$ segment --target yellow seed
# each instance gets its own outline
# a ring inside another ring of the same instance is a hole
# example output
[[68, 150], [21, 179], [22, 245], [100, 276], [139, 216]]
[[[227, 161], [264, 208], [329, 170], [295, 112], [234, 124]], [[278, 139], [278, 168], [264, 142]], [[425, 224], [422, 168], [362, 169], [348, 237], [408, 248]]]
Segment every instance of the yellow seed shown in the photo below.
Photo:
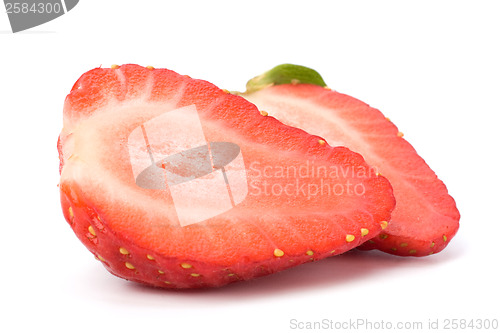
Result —
[[155, 260], [153, 256], [149, 254], [148, 253], [147, 258], [150, 260]]
[[96, 233], [93, 227], [91, 226], [89, 226], [88, 229], [89, 233], [93, 236], [96, 236]]
[[408, 245], [408, 243], [401, 243], [400, 246], [403, 247], [407, 247]]
[[308, 250], [306, 253], [307, 255], [311, 256], [315, 253], [311, 250]]
[[319, 139], [318, 142], [319, 145], [325, 145], [326, 143], [326, 141], [321, 139]]
[[390, 122], [392, 122], [390, 118], [389, 117], [385, 117], [386, 120]]
[[388, 222], [386, 221], [382, 221], [380, 224], [380, 225], [382, 229], [383, 230], [387, 228], [388, 224]]
[[447, 242], [447, 236], [445, 235], [443, 235], [443, 241], [446, 242]]
[[268, 116], [268, 112], [263, 110], [261, 110], [260, 113], [262, 116]]
[[99, 254], [97, 257], [100, 261], [105, 262], [107, 261], [101, 256]]
[[114, 65], [111, 65], [111, 69], [116, 69], [120, 68], [120, 66], [116, 64], [112, 64]]
[[346, 234], [346, 240], [347, 242], [351, 242], [354, 241], [355, 237], [356, 236], [348, 234], [347, 236]]
[[152, 66], [147, 66], [146, 68], [149, 70], [153, 70], [156, 69]]
[[226, 276], [230, 276], [229, 277], [236, 275], [233, 273], [231, 273]]
[[435, 253], [431, 251], [430, 253], [429, 251], [429, 255], [431, 255]]
[[120, 247], [119, 250], [120, 253], [124, 255], [128, 255], [129, 253], [130, 252], [126, 249], [122, 247]]
[[187, 263], [183, 263], [182, 262], [181, 267], [185, 269], [189, 269], [192, 268], [192, 265]]
[[198, 277], [201, 275], [197, 273], [191, 273], [190, 275], [194, 277]]
[[70, 219], [73, 219], [74, 215], [72, 207], [69, 207], [68, 210], [68, 214], [69, 212]]
[[158, 270], [158, 273], [161, 274], [165, 274], [164, 271]]
[[335, 253], [336, 250], [332, 250], [330, 253], [332, 254]]
[[168, 281], [164, 281], [165, 284], [170, 284], [172, 283]]
[[397, 251], [397, 248], [393, 247], [390, 249], [393, 251]]
[[324, 89], [327, 90], [331, 90], [331, 88], [327, 86], [324, 86]]
[[230, 94], [230, 91], [226, 89], [222, 89], [223, 92], [227, 94]]
[[378, 172], [376, 174], [377, 178], [379, 176], [381, 176], [381, 174], [382, 173]]
[[402, 138], [404, 135], [405, 134], [399, 131], [397, 134], [397, 136]]
[[387, 239], [388, 237], [388, 235], [386, 234], [380, 234], [379, 237], [381, 239]]
[[361, 228], [361, 234], [363, 237], [367, 235], [369, 232], [369, 230], [365, 228]]
[[274, 256], [278, 257], [282, 257], [284, 254], [284, 252], [280, 249], [275, 249], [274, 252]]
[[136, 268], [131, 264], [132, 263], [127, 262], [126, 261], [125, 265], [127, 268], [132, 270]]
[[431, 248], [435, 246], [435, 242], [432, 242], [430, 246]]
[[409, 254], [415, 254], [417, 251], [414, 249], [410, 250], [409, 249]]

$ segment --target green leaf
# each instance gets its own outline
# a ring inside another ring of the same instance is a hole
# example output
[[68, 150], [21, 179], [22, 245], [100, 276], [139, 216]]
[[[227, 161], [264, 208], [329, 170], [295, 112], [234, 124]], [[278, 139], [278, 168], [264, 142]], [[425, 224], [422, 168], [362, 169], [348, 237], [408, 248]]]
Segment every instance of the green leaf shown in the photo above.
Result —
[[303, 66], [291, 64], [283, 64], [277, 66], [270, 70], [258, 76], [253, 78], [247, 82], [246, 89], [247, 89], [246, 93], [251, 93], [270, 86], [285, 84], [303, 84], [301, 83], [317, 85], [323, 87], [327, 86], [320, 74], [316, 71], [310, 68]]

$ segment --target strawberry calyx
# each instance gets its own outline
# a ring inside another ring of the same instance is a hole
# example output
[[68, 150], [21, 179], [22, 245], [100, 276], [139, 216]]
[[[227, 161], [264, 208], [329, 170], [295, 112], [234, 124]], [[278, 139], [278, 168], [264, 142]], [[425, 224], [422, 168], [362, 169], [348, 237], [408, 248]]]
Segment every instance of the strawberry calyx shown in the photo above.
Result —
[[249, 80], [246, 85], [247, 93], [251, 93], [274, 85], [291, 84], [311, 84], [326, 87], [326, 84], [320, 74], [313, 69], [304, 66], [292, 64], [281, 64]]

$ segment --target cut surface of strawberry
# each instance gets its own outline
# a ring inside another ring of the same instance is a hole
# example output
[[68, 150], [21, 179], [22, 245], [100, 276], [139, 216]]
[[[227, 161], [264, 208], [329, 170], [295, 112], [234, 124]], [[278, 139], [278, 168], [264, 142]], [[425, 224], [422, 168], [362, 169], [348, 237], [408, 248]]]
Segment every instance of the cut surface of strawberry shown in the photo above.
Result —
[[322, 138], [331, 146], [344, 146], [363, 155], [367, 162], [374, 167], [392, 183], [397, 206], [393, 212], [390, 225], [379, 235], [361, 246], [362, 249], [377, 249], [390, 253], [403, 256], [424, 256], [443, 250], [458, 230], [460, 216], [453, 198], [449, 195], [446, 187], [414, 149], [402, 136], [397, 127], [378, 110], [352, 97], [329, 89], [316, 71], [302, 66], [286, 64], [277, 67], [249, 81], [247, 85], [247, 92], [241, 95], [261, 109], [288, 125], [297, 127]]
[[268, 117], [245, 99], [222, 90], [205, 81], [192, 79], [169, 70], [134, 65], [94, 69], [82, 75], [66, 98], [64, 109], [64, 126], [58, 141], [61, 179], [59, 185], [64, 216], [80, 240], [111, 273], [126, 279], [162, 288], [186, 288], [215, 287], [268, 274], [310, 261], [345, 252], [378, 235], [389, 220], [395, 203], [391, 185], [384, 177], [376, 174], [360, 155], [342, 147], [330, 147], [317, 137]]

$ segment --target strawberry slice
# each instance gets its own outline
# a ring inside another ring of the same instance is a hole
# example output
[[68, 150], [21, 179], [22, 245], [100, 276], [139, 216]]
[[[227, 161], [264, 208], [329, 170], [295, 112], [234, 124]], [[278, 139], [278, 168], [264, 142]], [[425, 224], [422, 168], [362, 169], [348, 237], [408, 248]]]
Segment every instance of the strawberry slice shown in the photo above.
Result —
[[286, 124], [300, 128], [320, 136], [332, 146], [344, 146], [363, 155], [367, 162], [374, 167], [392, 183], [397, 204], [389, 226], [377, 237], [362, 245], [361, 249], [377, 249], [390, 253], [403, 256], [423, 256], [438, 252], [445, 248], [458, 230], [460, 215], [453, 199], [448, 193], [446, 187], [414, 149], [402, 136], [395, 125], [378, 110], [354, 98], [329, 89], [319, 74], [314, 70], [301, 66], [286, 64], [277, 67], [249, 81], [247, 85], [247, 92], [241, 95], [259, 107]]
[[360, 155], [342, 147], [334, 148], [324, 144], [320, 138], [266, 116], [244, 98], [230, 94], [205, 81], [192, 79], [169, 70], [135, 65], [113, 66], [109, 68], [96, 68], [84, 74], [75, 84], [64, 102], [64, 127], [59, 138], [61, 202], [65, 218], [81, 241], [111, 273], [125, 279], [163, 288], [191, 288], [219, 286], [268, 274], [310, 261], [345, 252], [378, 235], [389, 219], [395, 204], [391, 186], [385, 178], [376, 174]]

